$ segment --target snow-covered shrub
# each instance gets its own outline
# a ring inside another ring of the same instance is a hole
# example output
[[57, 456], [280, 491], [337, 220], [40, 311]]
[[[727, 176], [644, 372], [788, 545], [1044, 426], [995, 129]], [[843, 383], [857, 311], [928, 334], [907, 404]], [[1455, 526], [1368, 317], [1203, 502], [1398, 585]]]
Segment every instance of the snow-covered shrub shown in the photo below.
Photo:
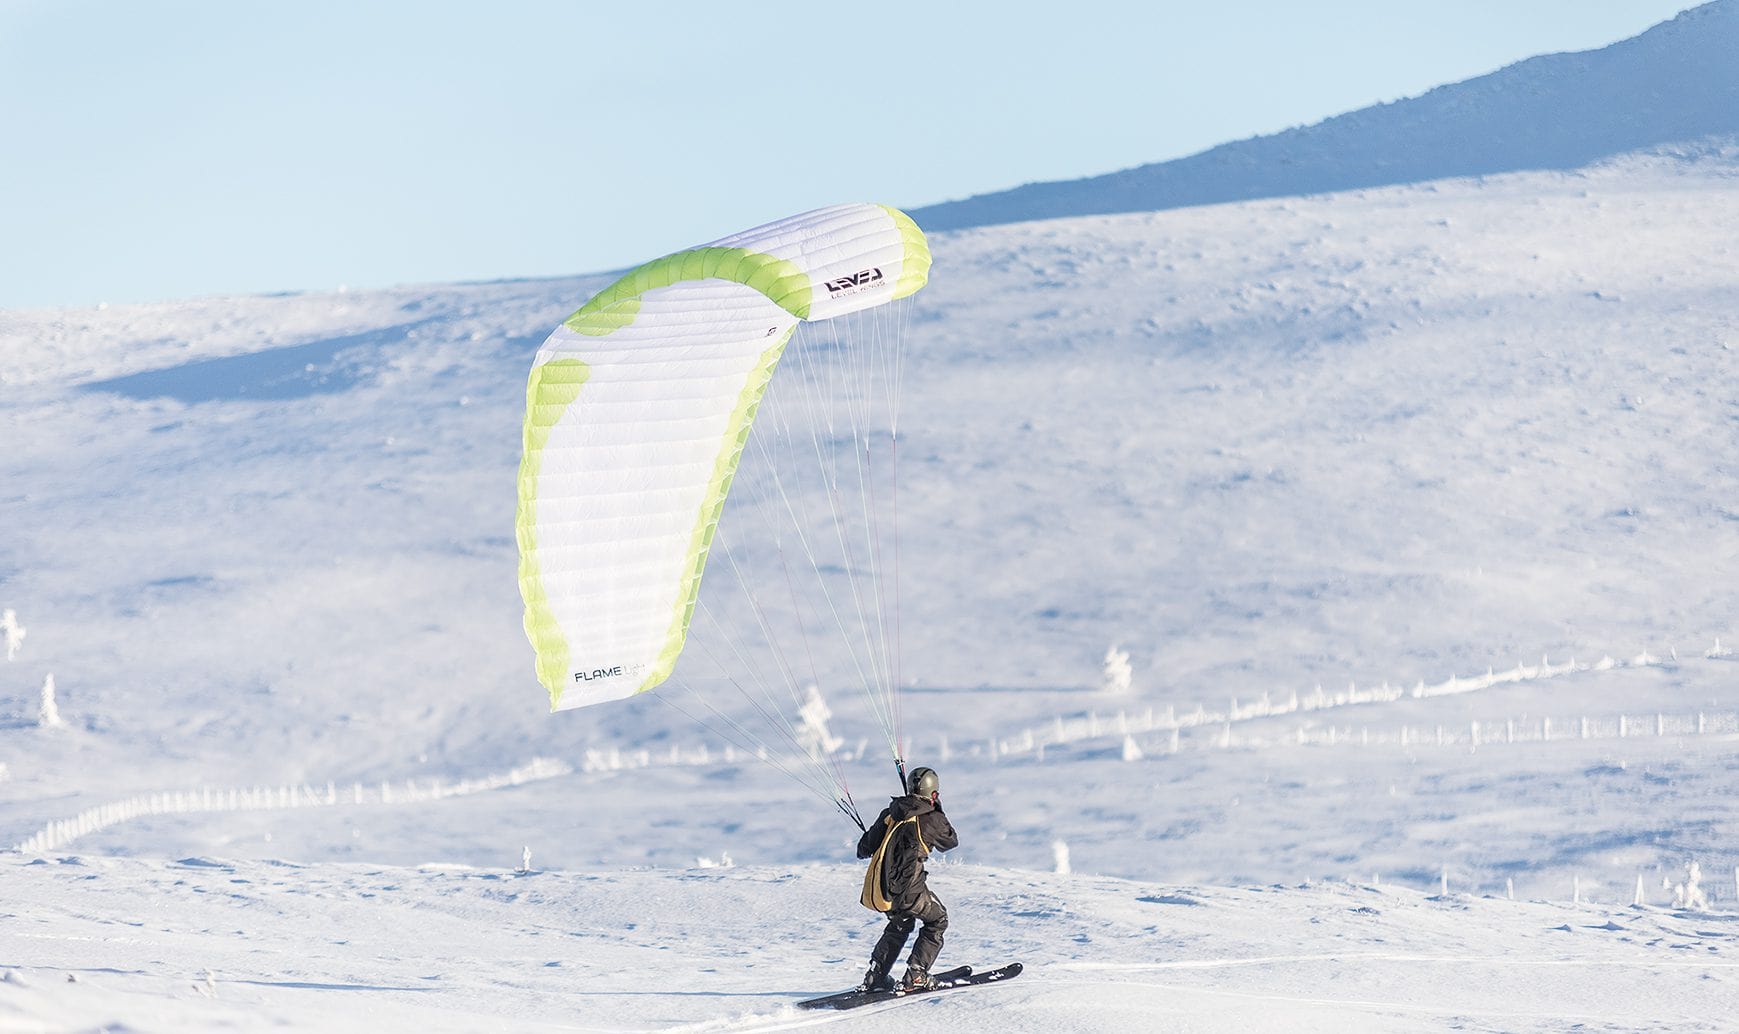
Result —
[[1128, 653], [1113, 644], [1108, 650], [1103, 661], [1102, 689], [1108, 693], [1126, 694], [1132, 687], [1132, 670]]
[[1709, 901], [1706, 894], [1700, 886], [1701, 873], [1699, 864], [1692, 860], [1687, 867], [1687, 876], [1684, 883], [1673, 885], [1673, 906], [1677, 908], [1706, 911], [1709, 907]]
[[1143, 759], [1144, 755], [1142, 751], [1131, 736], [1125, 735], [1122, 751], [1122, 759], [1127, 762], [1139, 761]]
[[1069, 849], [1067, 844], [1059, 839], [1052, 842], [1052, 847], [1056, 874], [1063, 875], [1070, 874], [1071, 870]]
[[7, 608], [0, 616], [0, 635], [4, 636], [7, 658], [9, 662], [15, 660], [18, 651], [26, 636], [26, 629], [18, 623], [15, 611]]
[[834, 752], [843, 744], [843, 740], [831, 734], [827, 726], [831, 713], [818, 687], [812, 684], [808, 687], [806, 700], [799, 711], [800, 726], [797, 731], [798, 745], [816, 759]]
[[55, 697], [55, 682], [51, 672], [46, 676], [41, 692], [39, 711], [39, 726], [46, 728], [60, 727], [64, 724], [59, 712]]

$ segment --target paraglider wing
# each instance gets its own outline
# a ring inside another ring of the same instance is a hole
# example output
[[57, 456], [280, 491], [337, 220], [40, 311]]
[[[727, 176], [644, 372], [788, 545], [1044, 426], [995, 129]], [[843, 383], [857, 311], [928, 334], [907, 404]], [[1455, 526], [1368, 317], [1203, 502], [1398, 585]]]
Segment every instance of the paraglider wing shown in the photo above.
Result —
[[921, 231], [903, 214], [884, 206], [851, 203], [796, 216], [642, 265], [606, 288], [559, 326], [539, 349], [529, 378], [518, 491], [517, 530], [525, 627], [553, 711], [603, 702], [649, 690], [668, 678], [685, 643], [711, 541], [760, 401], [797, 323], [847, 314], [910, 295], [925, 284], [931, 259]]

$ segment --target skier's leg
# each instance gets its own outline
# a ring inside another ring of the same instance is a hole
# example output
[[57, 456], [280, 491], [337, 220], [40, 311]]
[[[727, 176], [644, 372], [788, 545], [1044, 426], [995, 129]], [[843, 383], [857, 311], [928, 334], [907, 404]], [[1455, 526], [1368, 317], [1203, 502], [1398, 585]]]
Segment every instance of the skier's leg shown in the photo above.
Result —
[[941, 949], [948, 924], [948, 918], [945, 906], [927, 889], [922, 895], [913, 911], [914, 916], [923, 923], [908, 961], [910, 967], [928, 973]]
[[872, 952], [871, 969], [878, 974], [887, 975], [894, 960], [904, 947], [917, 918], [909, 913], [890, 913], [884, 931]]

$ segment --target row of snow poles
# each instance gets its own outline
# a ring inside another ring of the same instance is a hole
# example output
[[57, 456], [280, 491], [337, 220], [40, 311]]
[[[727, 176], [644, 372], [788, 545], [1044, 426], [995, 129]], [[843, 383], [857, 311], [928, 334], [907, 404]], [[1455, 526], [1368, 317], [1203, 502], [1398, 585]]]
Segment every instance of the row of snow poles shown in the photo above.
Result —
[[335, 806], [392, 805], [424, 802], [477, 793], [572, 773], [572, 766], [546, 759], [536, 759], [528, 765], [488, 777], [455, 781], [434, 780], [371, 784], [353, 783], [341, 790], [337, 784], [329, 781], [324, 787], [302, 784], [196, 789], [145, 794], [87, 809], [68, 819], [53, 821], [13, 847], [14, 851], [30, 853], [56, 850], [79, 838], [121, 823], [144, 817], [203, 812], [230, 812]]
[[[1057, 717], [1047, 725], [1031, 727], [1014, 736], [960, 742], [942, 734], [934, 743], [933, 762], [943, 765], [958, 755], [997, 761], [1029, 754], [1042, 763], [1047, 747], [1062, 746], [1114, 736], [1124, 738], [1125, 760], [1140, 760], [1147, 752], [1178, 753], [1186, 733], [1207, 730], [1211, 734], [1194, 741], [1211, 748], [1257, 749], [1287, 746], [1343, 746], [1458, 747], [1643, 737], [1681, 737], [1739, 734], [1739, 712], [1714, 713], [1512, 718], [1468, 722], [1464, 725], [1394, 726], [1300, 725], [1288, 731], [1241, 737], [1233, 728], [1247, 720], [1199, 710], [1181, 715], [1148, 709], [1138, 717], [1121, 711], [1111, 716]], [[765, 754], [765, 750], [749, 753], [728, 745], [719, 751], [703, 743], [689, 750], [675, 744], [662, 752], [595, 747], [584, 752], [583, 771], [731, 764]], [[838, 760], [852, 763], [868, 754], [869, 739], [838, 752]], [[896, 764], [896, 776], [903, 780], [904, 767]], [[1156, 733], [1164, 738], [1157, 743], [1147, 738]]]
[[[1739, 713], [1718, 713], [1581, 716], [1561, 719], [1548, 716], [1470, 721], [1464, 725], [1392, 726], [1299, 725], [1286, 732], [1239, 737], [1233, 726], [1254, 719], [1206, 712], [1157, 718], [1151, 708], [1144, 717], [1136, 718], [1120, 712], [1113, 718], [1095, 714], [1074, 718], [1057, 717], [1048, 726], [1031, 728], [1014, 737], [997, 738], [964, 748], [968, 754], [997, 758], [1035, 752], [1042, 760], [1044, 748], [1115, 736], [1130, 737], [1161, 733], [1169, 737], [1163, 747], [1149, 742], [1147, 749], [1180, 750], [1184, 732], [1207, 727], [1216, 733], [1203, 742], [1210, 746], [1256, 748], [1287, 745], [1331, 745], [1468, 746], [1646, 737], [1725, 735], [1739, 732]], [[947, 761], [955, 753], [946, 736], [939, 739], [938, 760]]]

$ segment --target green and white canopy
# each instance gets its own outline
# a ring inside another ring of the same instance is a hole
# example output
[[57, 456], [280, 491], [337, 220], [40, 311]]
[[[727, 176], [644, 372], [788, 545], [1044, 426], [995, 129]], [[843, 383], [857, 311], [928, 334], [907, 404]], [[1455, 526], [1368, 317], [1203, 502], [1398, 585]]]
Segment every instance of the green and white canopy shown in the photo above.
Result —
[[793, 217], [646, 263], [600, 292], [552, 333], [537, 354], [528, 383], [517, 519], [525, 629], [536, 651], [536, 670], [555, 710], [601, 703], [649, 690], [669, 677], [686, 640], [713, 535], [763, 394], [797, 323], [846, 315], [910, 295], [926, 284], [931, 259], [923, 234], [905, 214], [881, 205], [844, 204]]

